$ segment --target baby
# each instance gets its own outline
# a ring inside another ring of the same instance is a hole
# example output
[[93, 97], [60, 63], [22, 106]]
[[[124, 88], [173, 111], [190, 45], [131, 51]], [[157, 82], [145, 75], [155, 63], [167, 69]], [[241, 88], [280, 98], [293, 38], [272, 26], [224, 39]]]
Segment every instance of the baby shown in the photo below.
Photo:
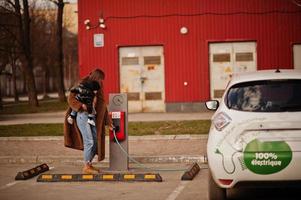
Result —
[[[96, 112], [95, 110], [96, 94], [100, 87], [99, 83], [96, 81], [92, 81], [88, 80], [88, 81], [81, 82], [79, 85], [71, 89], [70, 92], [74, 93], [76, 94], [75, 98], [80, 102], [86, 105], [87, 107], [88, 117], [88, 121], [87, 121], [90, 125], [95, 126], [95, 116]], [[74, 110], [72, 110], [70, 114], [67, 119], [67, 120], [69, 124], [73, 124], [74, 119], [76, 118], [77, 112]]]

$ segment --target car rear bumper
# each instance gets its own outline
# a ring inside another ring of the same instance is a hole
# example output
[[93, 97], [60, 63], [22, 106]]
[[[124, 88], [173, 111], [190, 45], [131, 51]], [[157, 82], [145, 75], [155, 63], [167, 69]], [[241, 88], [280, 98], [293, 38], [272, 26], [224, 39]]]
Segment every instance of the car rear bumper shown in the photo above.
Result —
[[[232, 188], [242, 184], [246, 186], [248, 182], [251, 185], [259, 183], [268, 184], [268, 182], [280, 184], [283, 182], [291, 183], [297, 182], [301, 182], [301, 152], [292, 152], [292, 157], [290, 161], [286, 166], [278, 168], [275, 172], [274, 168], [278, 167], [268, 162], [259, 161], [255, 167], [256, 168], [252, 168], [244, 162], [244, 156], [242, 152], [235, 152], [231, 154], [233, 156], [224, 156], [215, 152], [210, 156], [208, 156], [208, 161], [212, 176], [215, 181], [220, 187], [227, 188]], [[264, 174], [264, 170], [269, 170], [273, 173], [268, 172]], [[267, 165], [260, 165], [260, 162], [265, 164]], [[257, 162], [252, 162], [255, 164]]]
[[274, 188], [272, 189], [277, 188], [300, 188], [301, 186], [301, 180], [295, 180], [285, 181], [281, 180], [283, 181], [242, 181], [235, 184], [234, 188]]

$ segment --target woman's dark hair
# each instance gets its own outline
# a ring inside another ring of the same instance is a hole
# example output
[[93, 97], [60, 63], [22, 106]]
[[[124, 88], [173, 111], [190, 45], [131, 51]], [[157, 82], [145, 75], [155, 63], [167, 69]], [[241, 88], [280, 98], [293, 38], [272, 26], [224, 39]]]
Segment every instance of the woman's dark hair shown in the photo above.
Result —
[[89, 79], [95, 81], [104, 80], [105, 78], [105, 73], [100, 69], [96, 69], [89, 74]]
[[100, 69], [96, 69], [92, 71], [88, 76], [83, 79], [83, 81], [88, 80], [97, 81], [104, 80], [105, 78], [105, 73]]

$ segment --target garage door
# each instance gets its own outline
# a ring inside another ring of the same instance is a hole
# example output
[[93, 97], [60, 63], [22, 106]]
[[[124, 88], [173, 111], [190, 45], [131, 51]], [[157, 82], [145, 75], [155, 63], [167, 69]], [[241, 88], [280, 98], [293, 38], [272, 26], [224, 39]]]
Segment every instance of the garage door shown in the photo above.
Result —
[[165, 112], [165, 97], [164, 74], [164, 67], [163, 46], [149, 46], [147, 47], [123, 47], [119, 49], [120, 61], [120, 84], [121, 92], [128, 94], [128, 108], [129, 112]]
[[257, 67], [256, 60], [256, 42], [236, 42], [234, 43], [212, 43], [209, 45], [210, 63], [210, 91], [211, 99], [217, 99], [221, 98], [228, 83], [232, 74], [242, 72], [256, 71]]
[[301, 69], [301, 44], [296, 44], [293, 46], [293, 50], [294, 64], [294, 68], [297, 69]]

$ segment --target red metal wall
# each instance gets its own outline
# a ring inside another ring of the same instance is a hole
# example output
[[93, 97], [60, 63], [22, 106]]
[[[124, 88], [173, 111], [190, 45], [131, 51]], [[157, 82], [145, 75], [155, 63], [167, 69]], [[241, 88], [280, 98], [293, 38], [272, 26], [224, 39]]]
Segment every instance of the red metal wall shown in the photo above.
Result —
[[[239, 41], [255, 41], [257, 45], [257, 63], [258, 69], [266, 69], [278, 66], [282, 68], [292, 68], [293, 62], [292, 43], [301, 43], [301, 7], [288, 0], [184, 0], [78, 0], [79, 53], [80, 75], [83, 76], [96, 67], [102, 68], [106, 72], [105, 89], [106, 94], [113, 92], [119, 92], [119, 78], [118, 47], [125, 46], [164, 45], [166, 102], [198, 102], [207, 100], [209, 96], [210, 85], [209, 78], [209, 62], [208, 55], [210, 42]], [[101, 12], [105, 20], [106, 29], [97, 28], [89, 30], [85, 29], [84, 20], [90, 19], [92, 25], [97, 24]], [[94, 33], [104, 33], [104, 48], [93, 48], [93, 37]], [[182, 26], [188, 27], [189, 33], [182, 36], [179, 31]], [[188, 86], [183, 85], [184, 80], [188, 82]]]

